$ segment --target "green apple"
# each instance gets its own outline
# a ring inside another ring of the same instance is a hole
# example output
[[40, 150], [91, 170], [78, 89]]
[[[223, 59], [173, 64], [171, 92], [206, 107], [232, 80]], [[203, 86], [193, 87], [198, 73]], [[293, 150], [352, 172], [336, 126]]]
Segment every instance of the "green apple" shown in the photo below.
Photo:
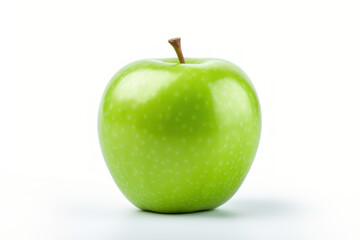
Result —
[[116, 73], [106, 88], [101, 101], [98, 118], [98, 126], [100, 143], [107, 166], [116, 183], [127, 199], [140, 209], [165, 213], [179, 213], [213, 209], [223, 204], [233, 196], [244, 180], [254, 159], [260, 138], [261, 126], [261, 115], [258, 97], [250, 80], [240, 68], [230, 62], [219, 59], [200, 59], [190, 58], [180, 59], [180, 64], [177, 58], [140, 60], [126, 66]]

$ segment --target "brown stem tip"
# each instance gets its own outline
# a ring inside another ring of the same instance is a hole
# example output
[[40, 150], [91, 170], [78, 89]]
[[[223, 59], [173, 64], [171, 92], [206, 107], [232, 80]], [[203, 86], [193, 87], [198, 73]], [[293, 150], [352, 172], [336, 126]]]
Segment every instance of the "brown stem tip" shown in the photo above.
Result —
[[179, 38], [172, 38], [167, 41], [173, 46], [173, 47], [176, 53], [180, 63], [183, 64], [185, 64], [185, 62], [182, 51], [181, 46], [181, 39]]

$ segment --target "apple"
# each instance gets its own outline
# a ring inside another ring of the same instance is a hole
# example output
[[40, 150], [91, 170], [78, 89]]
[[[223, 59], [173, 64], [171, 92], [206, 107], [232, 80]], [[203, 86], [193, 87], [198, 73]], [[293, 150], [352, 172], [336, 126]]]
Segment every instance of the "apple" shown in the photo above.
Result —
[[139, 208], [145, 210], [164, 213], [181, 213], [213, 209], [223, 204], [234, 195], [244, 180], [254, 159], [260, 138], [261, 126], [261, 115], [258, 97], [250, 80], [240, 68], [225, 60], [208, 58], [204, 59], [183, 58], [179, 38], [168, 40], [175, 48], [178, 58], [140, 60], [126, 66], [116, 73], [106, 88], [101, 101], [98, 118], [98, 129], [101, 148], [108, 168], [117, 185], [129, 201]]

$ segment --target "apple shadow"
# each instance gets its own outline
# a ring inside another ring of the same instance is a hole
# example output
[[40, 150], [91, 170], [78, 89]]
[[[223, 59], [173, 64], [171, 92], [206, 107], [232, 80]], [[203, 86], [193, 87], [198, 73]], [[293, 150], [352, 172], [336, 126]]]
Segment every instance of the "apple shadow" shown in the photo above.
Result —
[[181, 214], [168, 214], [156, 213], [140, 210], [135, 210], [128, 213], [124, 234], [129, 239], [172, 239], [176, 240], [185, 239], [206, 239], [210, 240], [223, 238], [231, 240], [234, 239], [266, 239], [268, 233], [264, 230], [259, 233], [259, 227], [261, 230], [261, 225], [265, 225], [275, 219], [280, 219], [292, 218], [303, 211], [303, 207], [296, 203], [277, 199], [262, 199], [234, 199], [225, 205], [216, 209], [212, 210]]
[[291, 214], [304, 210], [304, 206], [302, 206], [298, 203], [292, 202], [288, 200], [272, 199], [250, 198], [252, 199], [232, 199], [226, 204], [215, 209], [195, 212], [170, 214], [166, 213], [160, 213], [137, 209], [131, 212], [131, 217], [150, 216], [154, 218], [177, 218], [184, 219], [189, 218], [193, 219], [206, 217], [210, 219], [213, 218], [218, 219], [243, 218], [257, 218], [272, 217]]
[[[77, 224], [67, 236], [67, 239], [94, 239], [115, 240], [119, 239], [130, 240], [137, 239], [158, 240], [203, 239], [212, 240], [224, 238], [228, 240], [237, 239], [266, 239], [269, 235], [274, 235], [274, 231], [279, 232], [283, 232], [283, 226], [277, 223], [278, 219], [291, 225], [291, 219], [297, 218], [297, 216], [303, 212], [304, 208], [301, 204], [289, 201], [278, 199], [266, 199], [258, 198], [256, 199], [232, 199], [226, 204], [216, 209], [191, 213], [177, 214], [170, 214], [156, 213], [137, 209], [119, 210], [104, 207], [98, 208], [91, 206], [74, 207], [71, 212]], [[297, 231], [294, 228], [292, 232]]]

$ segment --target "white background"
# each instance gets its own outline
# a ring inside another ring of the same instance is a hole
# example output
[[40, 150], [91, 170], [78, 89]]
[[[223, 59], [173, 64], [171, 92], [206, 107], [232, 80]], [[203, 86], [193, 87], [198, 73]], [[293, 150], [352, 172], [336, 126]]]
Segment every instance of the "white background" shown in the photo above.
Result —
[[[360, 233], [360, 186], [360, 138], [360, 5], [358, 0], [302, 0], [194, 1], [146, 0], [118, 1], [37, 0], [27, 1], [11, 0], [0, 3], [0, 101], [1, 107], [0, 144], [0, 239], [103, 239], [311, 239], [360, 239]], [[181, 215], [161, 215], [139, 211], [128, 202], [114, 184], [101, 155], [97, 137], [97, 110], [102, 93], [108, 81], [119, 68], [134, 60], [145, 58], [176, 57], [166, 39], [177, 36], [182, 36], [184, 56], [189, 57], [214, 57], [227, 59], [240, 66], [251, 78], [259, 94], [263, 116], [263, 126], [261, 142], [252, 169], [240, 190], [230, 201], [215, 211]]]

